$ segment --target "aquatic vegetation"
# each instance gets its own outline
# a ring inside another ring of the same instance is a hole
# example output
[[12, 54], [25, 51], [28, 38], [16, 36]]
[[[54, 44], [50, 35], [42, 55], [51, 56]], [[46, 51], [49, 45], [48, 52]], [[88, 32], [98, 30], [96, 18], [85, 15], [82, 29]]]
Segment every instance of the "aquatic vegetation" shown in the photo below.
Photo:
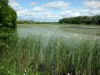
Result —
[[68, 73], [72, 73], [78, 75], [100, 75], [100, 40], [96, 39], [93, 39], [89, 37], [80, 39], [72, 37], [73, 38], [61, 38], [63, 37], [53, 38], [53, 37], [49, 39], [47, 43], [45, 40], [45, 39], [40, 36], [30, 35], [26, 37], [16, 37], [16, 35], [15, 35], [11, 37], [6, 41], [9, 43], [7, 49], [6, 53], [5, 51], [4, 53], [0, 59], [0, 67], [2, 67], [5, 69], [4, 72], [9, 72], [9, 75], [18, 75], [22, 74], [29, 75], [67, 75]]

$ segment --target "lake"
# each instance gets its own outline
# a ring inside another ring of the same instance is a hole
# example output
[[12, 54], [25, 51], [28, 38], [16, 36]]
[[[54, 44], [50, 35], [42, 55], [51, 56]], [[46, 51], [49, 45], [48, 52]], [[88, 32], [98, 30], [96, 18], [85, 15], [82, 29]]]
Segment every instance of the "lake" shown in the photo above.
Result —
[[[29, 36], [31, 33], [31, 35], [35, 35], [42, 36], [47, 38], [54, 37], [58, 37], [71, 38], [72, 37], [73, 39], [73, 37], [77, 38], [90, 37], [88, 38], [92, 37], [97, 39], [98, 37], [100, 40], [99, 36], [95, 35], [98, 34], [99, 34], [100, 30], [98, 30], [95, 28], [99, 28], [95, 26], [90, 26], [90, 27], [85, 25], [85, 27], [88, 27], [84, 29], [84, 27], [82, 30], [83, 25], [80, 30], [80, 28], [75, 28], [75, 24], [73, 29], [73, 27], [72, 28], [70, 27], [69, 29], [69, 25], [66, 25], [65, 27], [59, 24], [19, 24], [17, 30], [19, 35], [22, 36]], [[72, 26], [74, 25], [70, 25]], [[91, 27], [92, 29], [90, 29]], [[94, 27], [95, 29], [93, 29]]]
[[68, 37], [66, 38], [70, 37], [74, 37], [72, 36], [77, 37], [79, 37], [79, 34], [67, 32], [62, 30], [62, 28], [61, 30], [59, 25], [53, 25], [55, 26], [48, 24], [47, 26], [43, 25], [39, 25], [35, 24], [37, 25], [18, 25], [17, 32], [18, 30], [19, 35], [21, 35], [26, 36], [30, 34], [35, 35], [40, 35], [46, 37], [50, 37], [54, 36], [59, 37]]

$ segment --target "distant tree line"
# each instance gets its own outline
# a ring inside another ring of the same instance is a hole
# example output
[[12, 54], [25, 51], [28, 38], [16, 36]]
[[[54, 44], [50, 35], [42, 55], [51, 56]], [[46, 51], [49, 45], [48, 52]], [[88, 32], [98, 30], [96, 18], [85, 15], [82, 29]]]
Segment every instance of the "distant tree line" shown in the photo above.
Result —
[[95, 15], [97, 16], [83, 16], [73, 17], [60, 19], [59, 22], [61, 24], [65, 23], [66, 24], [93, 24], [100, 25], [100, 15]]
[[17, 24], [31, 24], [35, 22], [32, 20], [17, 20]]
[[17, 20], [17, 24], [47, 24], [58, 23], [56, 22], [43, 22], [30, 20]]
[[8, 5], [8, 0], [0, 0], [0, 28], [5, 27], [15, 29], [16, 27], [16, 22], [17, 16], [16, 12], [12, 7]]

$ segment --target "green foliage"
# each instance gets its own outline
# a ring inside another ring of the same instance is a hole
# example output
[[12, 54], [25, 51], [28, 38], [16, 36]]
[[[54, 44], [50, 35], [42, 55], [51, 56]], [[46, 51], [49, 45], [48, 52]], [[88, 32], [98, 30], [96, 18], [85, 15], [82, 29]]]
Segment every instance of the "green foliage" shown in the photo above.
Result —
[[8, 0], [0, 0], [0, 54], [1, 56], [3, 52], [4, 54], [5, 50], [8, 50], [5, 48], [9, 47], [7, 46], [7, 42], [4, 42], [8, 40], [12, 33], [13, 32], [14, 32], [16, 27], [16, 23], [17, 15], [15, 10], [8, 5]]
[[7, 15], [7, 10], [8, 4], [8, 0], [0, 0], [0, 19], [4, 17], [3, 16]]
[[64, 23], [69, 24], [95, 24], [100, 25], [100, 15], [95, 15], [97, 16], [83, 16], [73, 17], [60, 19], [59, 22], [60, 24]]
[[36, 22], [32, 20], [17, 20], [17, 24], [56, 24], [58, 22], [42, 22], [38, 21]]
[[16, 23], [17, 15], [15, 10], [8, 5], [8, 0], [0, 0], [0, 27], [5, 27], [14, 28], [15, 30], [16, 27]]
[[4, 27], [15, 28], [16, 28], [16, 23], [17, 15], [15, 10], [9, 6], [8, 7], [8, 13], [6, 17], [5, 16]]
[[0, 63], [1, 61], [0, 66], [2, 66], [8, 70], [9, 70], [10, 74], [11, 75], [24, 75], [22, 74], [33, 75], [39, 74], [37, 75], [50, 75], [51, 72], [54, 72], [54, 75], [62, 75], [62, 73], [64, 73], [67, 75], [67, 74], [70, 70], [69, 66], [74, 64], [75, 70], [76, 75], [100, 75], [100, 40], [95, 39], [95, 40], [89, 37], [85, 38], [79, 38], [81, 39], [73, 38], [74, 37], [65, 39], [63, 38], [50, 38], [49, 41], [43, 41], [43, 38], [41, 37], [35, 36], [31, 36], [16, 38], [15, 34], [13, 37], [12, 37], [8, 40], [9, 44], [7, 48], [7, 52], [5, 52], [1, 58]]
[[0, 67], [0, 68], [0, 75], [11, 75], [8, 73], [10, 72], [5, 69], [6, 68]]
[[7, 10], [8, 6], [8, 0], [0, 0], [0, 24], [3, 24], [4, 19], [7, 15], [7, 12], [8, 8]]
[[2, 56], [2, 55], [7, 49], [9, 43], [7, 41], [13, 34], [15, 31], [14, 29], [5, 27], [1, 27], [3, 28], [0, 28], [0, 56]]
[[19, 20], [18, 19], [17, 24], [33, 24], [35, 22], [31, 20]]

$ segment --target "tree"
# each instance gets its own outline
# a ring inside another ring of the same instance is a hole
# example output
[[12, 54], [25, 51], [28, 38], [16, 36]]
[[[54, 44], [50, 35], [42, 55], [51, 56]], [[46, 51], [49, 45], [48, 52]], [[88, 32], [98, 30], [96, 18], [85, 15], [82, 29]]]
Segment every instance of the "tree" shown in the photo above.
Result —
[[0, 24], [3, 24], [4, 19], [7, 14], [8, 2], [8, 0], [0, 0]]
[[8, 5], [8, 0], [0, 0], [0, 22], [1, 26], [0, 24], [1, 27], [6, 27], [15, 29], [16, 27], [16, 23], [17, 15], [15, 10]]
[[90, 25], [88, 24], [93, 24], [100, 25], [100, 15], [95, 15], [97, 16], [84, 16], [72, 17], [60, 19], [59, 22], [59, 23], [63, 24], [61, 23], [72, 24], [84, 24], [82, 23], [86, 24]]
[[6, 18], [5, 16], [4, 27], [16, 28], [16, 23], [17, 15], [15, 10], [9, 6], [8, 5], [8, 10]]
[[7, 41], [10, 37], [12, 34], [11, 34], [14, 29], [15, 31], [16, 26], [16, 22], [17, 16], [16, 11], [8, 5], [8, 0], [0, 0], [0, 57], [3, 53], [3, 52], [7, 50], [7, 46], [10, 44], [8, 42], [10, 41]]

